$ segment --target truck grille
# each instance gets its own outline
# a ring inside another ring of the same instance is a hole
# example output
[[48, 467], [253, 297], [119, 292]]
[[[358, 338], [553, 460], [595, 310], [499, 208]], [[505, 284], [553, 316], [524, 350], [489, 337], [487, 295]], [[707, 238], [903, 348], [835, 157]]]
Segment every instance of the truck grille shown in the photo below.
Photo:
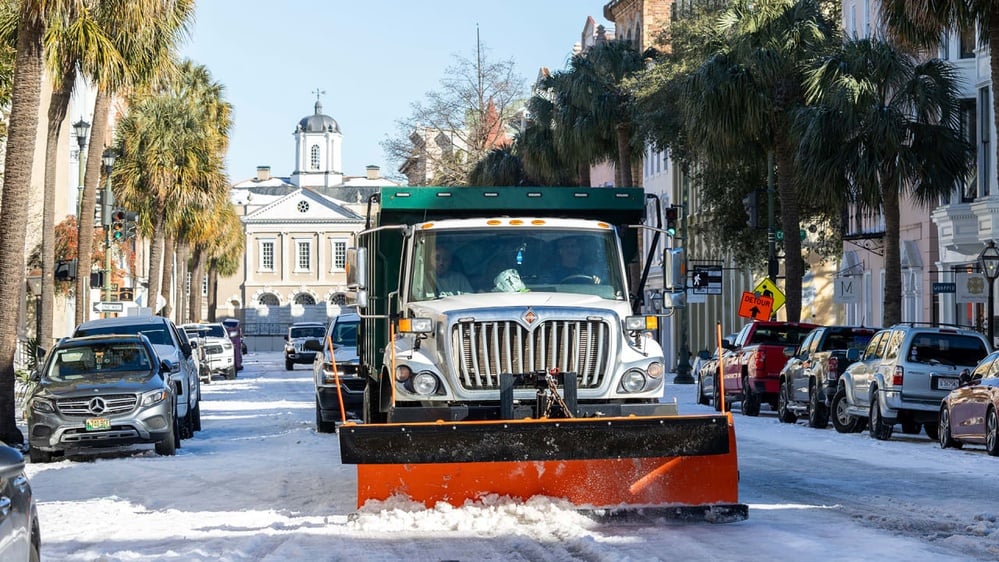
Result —
[[113, 395], [107, 395], [60, 399], [58, 401], [58, 409], [63, 415], [88, 417], [96, 415], [106, 416], [130, 412], [134, 409], [137, 403], [137, 397], [133, 394], [117, 394]]
[[601, 320], [551, 320], [528, 329], [516, 322], [507, 321], [483, 322], [469, 321], [456, 323], [452, 330], [452, 347], [454, 351], [455, 369], [461, 385], [468, 390], [499, 389], [499, 373], [523, 373], [556, 368], [563, 372], [576, 372], [579, 376], [578, 389], [598, 388], [607, 369], [610, 332], [608, 325]]

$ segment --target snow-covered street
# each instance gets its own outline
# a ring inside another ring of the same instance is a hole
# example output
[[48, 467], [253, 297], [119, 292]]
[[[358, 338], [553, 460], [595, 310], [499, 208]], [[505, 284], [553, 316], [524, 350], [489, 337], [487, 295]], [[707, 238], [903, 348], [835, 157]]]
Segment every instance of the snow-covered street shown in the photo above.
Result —
[[[522, 505], [499, 498], [467, 507], [426, 510], [405, 504], [355, 507], [355, 468], [340, 464], [337, 437], [315, 432], [312, 372], [304, 365], [285, 372], [281, 352], [249, 354], [237, 379], [203, 386], [203, 430], [185, 442], [176, 457], [160, 457], [151, 451], [132, 455], [27, 466], [41, 515], [43, 560], [310, 560], [504, 560], [901, 560], [999, 559], [999, 459], [987, 456], [982, 447], [944, 451], [924, 436], [897, 436], [888, 442], [874, 441], [865, 434], [846, 435], [808, 428], [802, 424], [783, 425], [766, 408], [758, 419], [735, 414], [741, 473], [740, 500], [751, 507], [748, 521], [726, 524], [645, 521], [597, 522], [556, 501], [537, 499]], [[712, 411], [694, 402], [692, 385], [669, 385], [666, 398], [676, 396], [682, 413]]]

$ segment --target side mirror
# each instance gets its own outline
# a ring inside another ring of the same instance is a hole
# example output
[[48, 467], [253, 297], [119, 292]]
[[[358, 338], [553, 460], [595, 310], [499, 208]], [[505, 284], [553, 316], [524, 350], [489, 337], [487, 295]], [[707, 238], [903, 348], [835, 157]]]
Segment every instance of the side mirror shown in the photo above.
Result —
[[322, 343], [318, 340], [312, 339], [308, 339], [303, 344], [303, 348], [308, 351], [321, 352], [323, 351]]
[[288, 341], [289, 340], [289, 336], [286, 334], [283, 336], [284, 340], [284, 341]]
[[792, 347], [785, 347], [783, 352], [784, 356], [788, 358], [792, 357], [796, 355], [796, 348]]
[[198, 342], [195, 340], [191, 340], [190, 343], [190, 345], [192, 349], [196, 349], [198, 346]]
[[365, 310], [368, 306], [368, 295], [366, 290], [358, 290], [356, 296], [356, 301], [357, 307], [361, 310]]
[[959, 378], [959, 384], [963, 386], [972, 383], [972, 378], [970, 372], [966, 369], [960, 373]]
[[735, 346], [727, 339], [723, 339], [721, 343], [722, 343], [722, 348], [725, 349], [730, 350], [734, 350]]
[[34, 369], [30, 372], [29, 377], [29, 381], [33, 382], [37, 382], [40, 381], [41, 375], [40, 376], [40, 371], [36, 369]]
[[185, 358], [190, 358], [192, 354], [192, 346], [190, 342], [186, 343], [181, 343], [181, 350]]
[[162, 359], [160, 365], [160, 374], [162, 375], [166, 374], [167, 375], [175, 371], [175, 366], [173, 362], [167, 359]]
[[846, 360], [849, 362], [854, 362], [860, 359], [860, 350], [856, 348], [849, 348], [846, 352]]

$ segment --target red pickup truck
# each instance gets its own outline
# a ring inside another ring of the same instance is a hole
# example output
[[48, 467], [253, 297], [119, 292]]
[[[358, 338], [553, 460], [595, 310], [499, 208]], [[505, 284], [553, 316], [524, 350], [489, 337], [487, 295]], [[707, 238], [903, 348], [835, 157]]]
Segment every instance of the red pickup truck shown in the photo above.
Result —
[[818, 326], [814, 324], [771, 321], [754, 321], [744, 326], [733, 341], [723, 344], [730, 352], [723, 357], [724, 365], [724, 390], [727, 400], [741, 400], [743, 415], [758, 416], [761, 404], [766, 401], [776, 412], [779, 392], [779, 375], [786, 362], [810, 331]]

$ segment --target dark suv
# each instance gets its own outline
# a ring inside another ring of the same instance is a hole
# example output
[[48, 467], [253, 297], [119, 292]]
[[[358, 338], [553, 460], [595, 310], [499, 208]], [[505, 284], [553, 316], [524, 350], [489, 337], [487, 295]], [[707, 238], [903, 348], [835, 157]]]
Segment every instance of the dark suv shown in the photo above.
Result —
[[[360, 375], [357, 348], [358, 327], [360, 318], [355, 312], [345, 312], [332, 319], [322, 343], [312, 340], [306, 342], [306, 348], [316, 352], [316, 358], [313, 369], [316, 392], [316, 421], [317, 431], [321, 433], [331, 433], [336, 431], [336, 422], [342, 420], [340, 401], [342, 396], [345, 416], [352, 418], [362, 418], [363, 397], [367, 379]], [[329, 347], [332, 343], [332, 355]]]
[[860, 431], [869, 424], [871, 437], [881, 440], [890, 439], [895, 425], [900, 424], [904, 434], [917, 434], [922, 427], [930, 439], [936, 440], [938, 435], [938, 415], [942, 401], [951, 390], [958, 387], [961, 371], [970, 370], [990, 352], [990, 346], [982, 334], [965, 329], [914, 324], [900, 324], [877, 332], [866, 347], [859, 360], [850, 365], [840, 378], [831, 408], [834, 425], [840, 433]]
[[147, 338], [141, 335], [108, 335], [64, 339], [48, 353], [44, 364], [31, 378], [37, 382], [27, 400], [28, 410], [29, 453], [32, 462], [47, 462], [56, 454], [105, 447], [120, 447], [152, 443], [160, 455], [173, 455], [179, 443], [179, 424], [177, 420], [175, 387], [167, 380], [172, 366], [168, 359], [161, 361]]

